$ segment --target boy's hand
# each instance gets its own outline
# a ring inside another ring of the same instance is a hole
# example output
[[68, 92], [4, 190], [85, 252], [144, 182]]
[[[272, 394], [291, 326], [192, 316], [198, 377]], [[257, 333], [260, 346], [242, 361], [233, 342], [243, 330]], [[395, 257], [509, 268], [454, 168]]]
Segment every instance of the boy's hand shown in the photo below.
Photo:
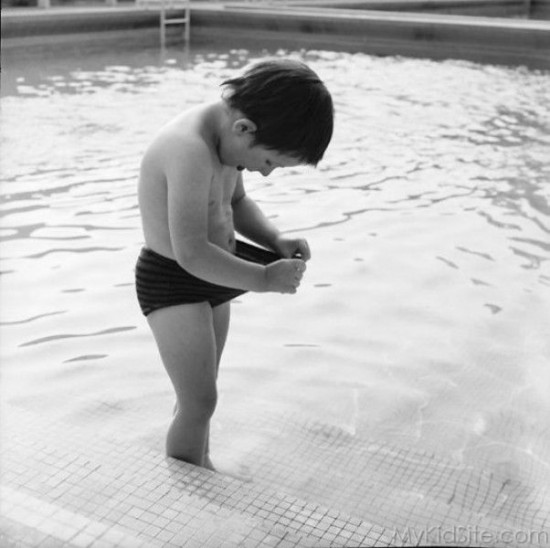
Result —
[[281, 259], [266, 266], [265, 276], [266, 280], [266, 291], [295, 294], [306, 269], [306, 263], [300, 259]]
[[288, 238], [284, 236], [279, 236], [274, 243], [275, 250], [283, 257], [288, 258], [299, 258], [307, 262], [311, 257], [311, 253], [307, 241], [302, 238]]

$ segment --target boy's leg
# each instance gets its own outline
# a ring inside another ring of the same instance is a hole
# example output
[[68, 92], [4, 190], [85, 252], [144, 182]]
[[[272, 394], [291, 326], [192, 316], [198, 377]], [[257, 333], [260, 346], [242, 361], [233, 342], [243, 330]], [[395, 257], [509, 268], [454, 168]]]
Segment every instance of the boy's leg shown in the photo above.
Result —
[[[217, 353], [216, 358], [216, 375], [219, 370], [219, 367], [228, 332], [230, 317], [230, 301], [213, 308], [213, 322]], [[210, 428], [208, 427], [205, 449], [204, 466], [211, 469], [214, 469], [209, 456], [209, 438]]]
[[162, 360], [176, 392], [177, 400], [177, 408], [167, 435], [166, 450], [168, 455], [200, 466], [204, 465], [204, 456], [208, 432], [209, 421], [214, 411], [217, 398], [216, 382], [217, 362], [217, 352], [212, 309], [208, 303], [199, 303], [162, 308], [148, 315], [148, 321], [156, 340]]
[[221, 358], [227, 337], [230, 318], [230, 303], [228, 302], [215, 307], [212, 309], [213, 315], [213, 322], [217, 353], [216, 360], [217, 358], [216, 371], [218, 371]]

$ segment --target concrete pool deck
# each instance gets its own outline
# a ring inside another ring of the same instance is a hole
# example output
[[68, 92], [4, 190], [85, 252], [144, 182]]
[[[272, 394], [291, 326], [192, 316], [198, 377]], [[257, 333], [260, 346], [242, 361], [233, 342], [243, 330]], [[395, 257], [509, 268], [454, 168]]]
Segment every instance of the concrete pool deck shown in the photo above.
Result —
[[[223, 4], [197, 3], [192, 6], [191, 40], [197, 44], [222, 41], [230, 47], [244, 47], [251, 42], [269, 47], [304, 47], [362, 52], [378, 55], [399, 55], [437, 59], [452, 58], [513, 65], [526, 65], [532, 68], [550, 69], [550, 22], [541, 20], [477, 17], [421, 13], [311, 7], [294, 5], [281, 8], [241, 3]], [[158, 24], [158, 15], [154, 10], [131, 7], [92, 7], [94, 8], [4, 9], [2, 16], [2, 40], [4, 48], [23, 47], [61, 40], [106, 40], [115, 33], [125, 31], [143, 38], [143, 31], [154, 31]]]

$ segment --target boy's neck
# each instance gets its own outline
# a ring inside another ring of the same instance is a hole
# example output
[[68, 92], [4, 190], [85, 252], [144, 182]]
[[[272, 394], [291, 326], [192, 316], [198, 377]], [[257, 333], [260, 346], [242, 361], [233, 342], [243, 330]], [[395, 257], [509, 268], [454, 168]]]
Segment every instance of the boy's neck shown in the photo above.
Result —
[[218, 101], [210, 104], [206, 110], [206, 121], [207, 137], [216, 153], [219, 161], [222, 166], [235, 167], [230, 164], [226, 163], [230, 157], [228, 154], [228, 144], [231, 142], [233, 122], [243, 115], [230, 107], [225, 100], [221, 99]]

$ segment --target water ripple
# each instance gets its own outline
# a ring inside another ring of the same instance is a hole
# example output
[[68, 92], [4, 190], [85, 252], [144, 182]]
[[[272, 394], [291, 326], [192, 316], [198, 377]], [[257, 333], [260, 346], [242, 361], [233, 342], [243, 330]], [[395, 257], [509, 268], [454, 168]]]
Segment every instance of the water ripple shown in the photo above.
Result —
[[37, 320], [45, 317], [54, 316], [62, 314], [66, 314], [67, 313], [66, 309], [61, 311], [58, 311], [46, 313], [41, 314], [24, 319], [20, 320], [12, 321], [0, 321], [0, 325], [19, 325], [33, 322]]
[[32, 259], [41, 258], [51, 254], [58, 253], [87, 253], [99, 251], [107, 251], [111, 252], [120, 251], [124, 248], [104, 247], [81, 247], [79, 248], [53, 248], [43, 252], [29, 255], [26, 255], [26, 258]]
[[66, 360], [62, 363], [70, 363], [82, 361], [86, 361], [102, 359], [108, 357], [108, 355], [104, 354], [91, 354], [89, 355], [84, 355], [78, 356], [74, 358]]
[[44, 337], [26, 342], [19, 345], [19, 347], [25, 347], [43, 344], [49, 342], [62, 340], [66, 339], [94, 337], [119, 333], [135, 330], [136, 326], [128, 326], [126, 327], [122, 327], [112, 328], [91, 333], [73, 334], [63, 334]]

